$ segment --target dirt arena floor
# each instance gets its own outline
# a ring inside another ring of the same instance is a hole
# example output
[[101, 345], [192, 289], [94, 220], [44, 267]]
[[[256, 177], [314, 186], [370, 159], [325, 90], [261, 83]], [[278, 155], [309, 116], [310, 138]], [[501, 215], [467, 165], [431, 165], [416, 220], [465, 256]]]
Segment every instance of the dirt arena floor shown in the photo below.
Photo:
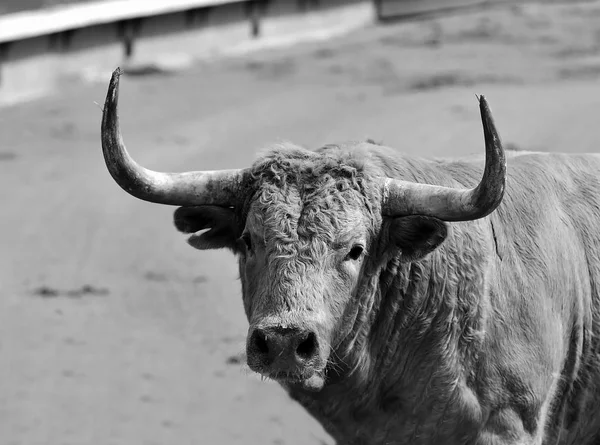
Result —
[[[100, 104], [104, 99], [108, 80], [98, 85], [67, 84], [53, 97], [0, 111], [0, 445], [161, 445], [165, 444], [280, 445], [332, 444], [324, 430], [272, 382], [263, 382], [245, 369], [243, 352], [247, 323], [243, 314], [234, 256], [224, 251], [200, 252], [191, 249], [172, 226], [172, 208], [149, 204], [130, 197], [113, 182], [104, 166], [100, 148]], [[329, 142], [370, 137], [408, 153], [420, 156], [454, 156], [483, 152], [483, 139], [475, 94], [486, 94], [505, 143], [516, 149], [589, 153], [600, 150], [600, 6], [597, 2], [569, 6], [529, 6], [465, 14], [408, 24], [368, 28], [334, 41], [269, 52], [199, 66], [179, 74], [122, 78], [120, 115], [125, 139], [134, 158], [149, 168], [174, 171], [244, 167], [268, 144], [286, 139], [313, 147]]]

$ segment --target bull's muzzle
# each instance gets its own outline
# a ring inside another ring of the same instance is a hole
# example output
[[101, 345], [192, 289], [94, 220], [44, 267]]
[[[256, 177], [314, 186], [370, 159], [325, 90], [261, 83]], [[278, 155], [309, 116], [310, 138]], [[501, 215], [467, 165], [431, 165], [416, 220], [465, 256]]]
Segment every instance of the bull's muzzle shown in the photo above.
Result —
[[250, 369], [267, 377], [283, 383], [293, 383], [312, 386], [319, 381], [322, 387], [322, 375], [326, 360], [322, 356], [322, 348], [316, 330], [293, 327], [274, 326], [268, 326], [254, 327], [250, 329], [247, 342], [247, 358]]

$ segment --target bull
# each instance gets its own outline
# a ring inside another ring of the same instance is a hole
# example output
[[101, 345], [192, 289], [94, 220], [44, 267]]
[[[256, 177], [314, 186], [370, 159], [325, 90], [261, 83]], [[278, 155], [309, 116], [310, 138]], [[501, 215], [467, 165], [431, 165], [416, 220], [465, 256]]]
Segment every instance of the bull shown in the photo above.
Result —
[[246, 348], [248, 367], [281, 384], [340, 444], [553, 445], [557, 444], [600, 445], [600, 157], [589, 154], [504, 153], [486, 98], [479, 98], [485, 145], [484, 173], [477, 158], [449, 161], [413, 158], [368, 141], [331, 145], [312, 151], [290, 144], [275, 147], [247, 169], [166, 173], [144, 169], [129, 156], [121, 136], [117, 114], [119, 69], [110, 81], [102, 119], [102, 146], [106, 164], [114, 180], [131, 195], [150, 202], [180, 206], [173, 215], [177, 230], [191, 235], [187, 242], [198, 250], [228, 248], [238, 257], [243, 303], [249, 323]]

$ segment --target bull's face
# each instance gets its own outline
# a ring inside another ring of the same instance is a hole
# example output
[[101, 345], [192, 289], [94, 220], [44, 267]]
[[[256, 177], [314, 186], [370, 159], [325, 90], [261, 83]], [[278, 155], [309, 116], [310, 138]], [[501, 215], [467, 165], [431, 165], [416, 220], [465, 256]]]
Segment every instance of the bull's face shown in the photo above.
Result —
[[506, 179], [506, 164], [503, 150], [486, 101], [482, 96], [480, 103], [486, 146], [486, 164], [481, 182], [473, 189], [457, 189], [416, 183], [389, 176], [390, 170], [370, 159], [371, 147], [350, 146], [343, 149], [317, 153], [294, 147], [265, 156], [250, 169], [167, 173], [152, 171], [138, 165], [128, 154], [120, 134], [117, 110], [119, 78], [121, 73], [118, 68], [112, 75], [103, 112], [102, 127], [102, 145], [106, 164], [112, 176], [125, 191], [141, 199], [158, 203], [183, 206], [175, 212], [175, 224], [182, 232], [191, 233], [190, 244], [199, 249], [229, 248], [238, 254], [245, 309], [250, 325], [247, 343], [248, 363], [251, 369], [282, 382], [317, 390], [324, 385], [330, 354], [358, 323], [356, 308], [370, 307], [361, 295], [361, 284], [367, 276], [376, 277], [377, 266], [394, 250], [394, 256], [410, 262], [418, 259], [437, 247], [447, 235], [444, 221], [464, 221], [485, 217], [501, 203]]
[[234, 211], [205, 206], [178, 209], [174, 220], [181, 231], [190, 232], [211, 227], [211, 231], [192, 236], [189, 244], [200, 249], [229, 246], [238, 256], [245, 311], [250, 324], [246, 344], [248, 365], [254, 371], [285, 384], [300, 385], [306, 389], [319, 390], [325, 382], [327, 365], [332, 363], [330, 355], [338, 359], [342, 358], [338, 346], [351, 333], [356, 320], [354, 306], [365, 303], [356, 294], [366, 273], [393, 248], [407, 261], [418, 259], [436, 248], [446, 237], [446, 224], [434, 218], [418, 217], [383, 218], [379, 204], [380, 198], [376, 183], [370, 184], [358, 167], [342, 164], [326, 155], [311, 161], [295, 158], [294, 153], [306, 154], [302, 149], [289, 151], [285, 160], [287, 172], [281, 168], [281, 159], [264, 163], [253, 187], [256, 191], [247, 206], [244, 217], [236, 217]]
[[313, 178], [309, 186], [276, 187], [271, 184], [264, 185], [253, 201], [239, 244], [241, 277], [245, 309], [250, 323], [247, 340], [247, 358], [250, 369], [277, 380], [302, 384], [308, 388], [318, 389], [323, 383], [324, 371], [345, 311], [358, 282], [362, 267], [373, 237], [373, 222], [362, 195], [345, 181], [327, 185], [319, 184], [319, 178]]

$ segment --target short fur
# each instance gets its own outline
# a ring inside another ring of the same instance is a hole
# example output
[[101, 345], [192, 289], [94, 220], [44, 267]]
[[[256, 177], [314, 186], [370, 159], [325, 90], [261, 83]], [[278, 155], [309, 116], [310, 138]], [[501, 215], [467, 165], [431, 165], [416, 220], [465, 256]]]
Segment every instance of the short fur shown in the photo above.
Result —
[[[471, 222], [449, 223], [418, 216], [393, 218], [381, 216], [380, 192], [372, 178], [382, 176], [456, 187], [471, 187], [479, 181], [484, 166], [481, 159], [454, 161], [427, 160], [403, 156], [390, 149], [370, 143], [352, 143], [325, 147], [313, 152], [291, 145], [276, 148], [253, 164], [254, 180], [247, 185], [245, 205], [233, 210], [207, 206], [178, 209], [175, 215], [177, 228], [188, 233], [212, 227], [212, 231], [191, 237], [190, 244], [202, 249], [228, 247], [238, 254], [245, 308], [251, 327], [268, 318], [284, 323], [316, 323], [325, 348], [320, 357], [326, 365], [326, 386], [314, 393], [292, 384], [284, 384], [292, 397], [304, 406], [341, 445], [417, 444], [476, 445], [592, 445], [600, 443], [600, 229], [600, 156], [526, 153], [508, 157], [507, 193], [498, 209], [488, 217]], [[352, 243], [364, 243], [367, 254], [355, 263], [344, 258]], [[239, 240], [245, 233], [251, 239], [252, 259]]]

